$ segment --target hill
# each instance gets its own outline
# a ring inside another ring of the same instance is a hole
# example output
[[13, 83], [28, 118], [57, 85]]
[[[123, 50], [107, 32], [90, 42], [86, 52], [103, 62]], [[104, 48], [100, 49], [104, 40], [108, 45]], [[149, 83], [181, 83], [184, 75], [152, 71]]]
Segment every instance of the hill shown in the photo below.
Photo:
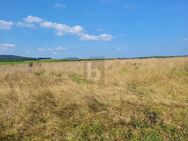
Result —
[[12, 55], [0, 55], [0, 62], [15, 62], [30, 61], [43, 60], [52, 59], [50, 58], [40, 58], [42, 57], [38, 58], [27, 57]]
[[37, 60], [37, 58], [25, 57], [13, 55], [0, 55], [0, 61], [24, 61], [33, 60]]

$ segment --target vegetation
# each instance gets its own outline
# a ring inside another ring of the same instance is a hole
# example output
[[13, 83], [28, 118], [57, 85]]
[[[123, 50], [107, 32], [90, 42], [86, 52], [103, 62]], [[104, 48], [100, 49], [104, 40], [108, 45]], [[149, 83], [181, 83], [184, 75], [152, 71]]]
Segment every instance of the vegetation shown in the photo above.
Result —
[[36, 63], [40, 62], [43, 63], [48, 63], [52, 62], [50, 63], [59, 62], [64, 62], [81, 61], [95, 61], [112, 60], [122, 60], [139, 59], [144, 59], [161, 58], [169, 58], [188, 57], [187, 55], [181, 56], [153, 56], [143, 57], [127, 58], [90, 58], [82, 59], [75, 57], [70, 57], [62, 59], [43, 58], [33, 58], [25, 57], [10, 55], [0, 55], [0, 65], [13, 64], [28, 64], [33, 62], [33, 63], [37, 62]]
[[[181, 58], [145, 59], [123, 60], [109, 60], [105, 61], [105, 70], [100, 70], [105, 72], [103, 83], [95, 81], [86, 77], [84, 65], [87, 61], [71, 62], [52, 62], [54, 63], [31, 62], [27, 64], [1, 65], [0, 68], [0, 140], [5, 141], [9, 140], [20, 141], [47, 141], [55, 140], [60, 141], [64, 140], [73, 141], [97, 140], [102, 141], [119, 141], [123, 140], [132, 141], [183, 141], [188, 140], [188, 58], [183, 57]], [[97, 66], [100, 61], [93, 61], [92, 65]]]
[[13, 64], [24, 64], [32, 62], [37, 62], [42, 61], [51, 60], [51, 58], [36, 58], [26, 57], [11, 55], [0, 55], [0, 65]]

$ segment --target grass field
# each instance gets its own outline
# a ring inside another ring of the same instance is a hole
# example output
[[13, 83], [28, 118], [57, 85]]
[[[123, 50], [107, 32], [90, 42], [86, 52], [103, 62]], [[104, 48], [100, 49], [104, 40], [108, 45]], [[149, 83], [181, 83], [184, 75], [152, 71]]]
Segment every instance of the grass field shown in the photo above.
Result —
[[[41, 60], [27, 61], [21, 61], [23, 60], [19, 61], [14, 60], [16, 61], [7, 61], [9, 60], [5, 61], [1, 61], [0, 59], [0, 65], [10, 65], [23, 64], [36, 63], [45, 63], [56, 62], [60, 62], [60, 60], [58, 61], [59, 60], [54, 60], [51, 59], [47, 60]], [[62, 60], [61, 62], [63, 62]]]
[[93, 80], [85, 76], [85, 65], [88, 61], [70, 62], [34, 63], [34, 65], [22, 64], [8, 64], [0, 66], [0, 140], [4, 141], [8, 140], [13, 141], [62, 141], [66, 140], [71, 141], [93, 141], [98, 140], [103, 141], [135, 141], [139, 140], [144, 141], [184, 141], [188, 140], [188, 57], [180, 58], [148, 59], [92, 61], [91, 65], [100, 68], [105, 75], [102, 75], [101, 82]]

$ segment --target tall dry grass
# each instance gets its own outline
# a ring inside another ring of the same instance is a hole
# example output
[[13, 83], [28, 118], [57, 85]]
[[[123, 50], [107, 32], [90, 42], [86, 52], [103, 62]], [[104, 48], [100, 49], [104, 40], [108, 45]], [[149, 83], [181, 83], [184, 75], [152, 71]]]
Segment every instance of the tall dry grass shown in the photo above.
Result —
[[[32, 67], [26, 64], [22, 65], [6, 65], [0, 66], [0, 140], [21, 140], [44, 141], [53, 140], [57, 141], [68, 140], [136, 140], [152, 141], [167, 140], [171, 141], [174, 140], [188, 140], [188, 58], [171, 58], [169, 59], [149, 59], [121, 60], [105, 61], [105, 78], [103, 83], [99, 83], [86, 78], [84, 72], [84, 62], [71, 62], [53, 63], [35, 64]], [[97, 61], [91, 64], [97, 64]]]

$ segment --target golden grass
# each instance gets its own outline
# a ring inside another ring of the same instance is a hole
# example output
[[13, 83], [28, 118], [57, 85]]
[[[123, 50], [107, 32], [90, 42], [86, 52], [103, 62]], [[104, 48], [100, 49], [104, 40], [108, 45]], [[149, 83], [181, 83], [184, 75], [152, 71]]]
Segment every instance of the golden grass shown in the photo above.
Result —
[[[143, 140], [149, 141], [170, 140], [188, 140], [188, 58], [170, 58], [168, 59], [147, 59], [121, 60], [105, 61], [105, 79], [104, 83], [99, 83], [86, 78], [84, 72], [84, 62], [67, 62], [36, 64], [32, 67], [26, 64], [20, 65], [8, 65], [0, 66], [0, 140], [23, 140], [42, 141], [55, 140], [59, 141], [66, 140], [123, 140]], [[96, 64], [99, 62], [95, 61], [91, 63]]]

